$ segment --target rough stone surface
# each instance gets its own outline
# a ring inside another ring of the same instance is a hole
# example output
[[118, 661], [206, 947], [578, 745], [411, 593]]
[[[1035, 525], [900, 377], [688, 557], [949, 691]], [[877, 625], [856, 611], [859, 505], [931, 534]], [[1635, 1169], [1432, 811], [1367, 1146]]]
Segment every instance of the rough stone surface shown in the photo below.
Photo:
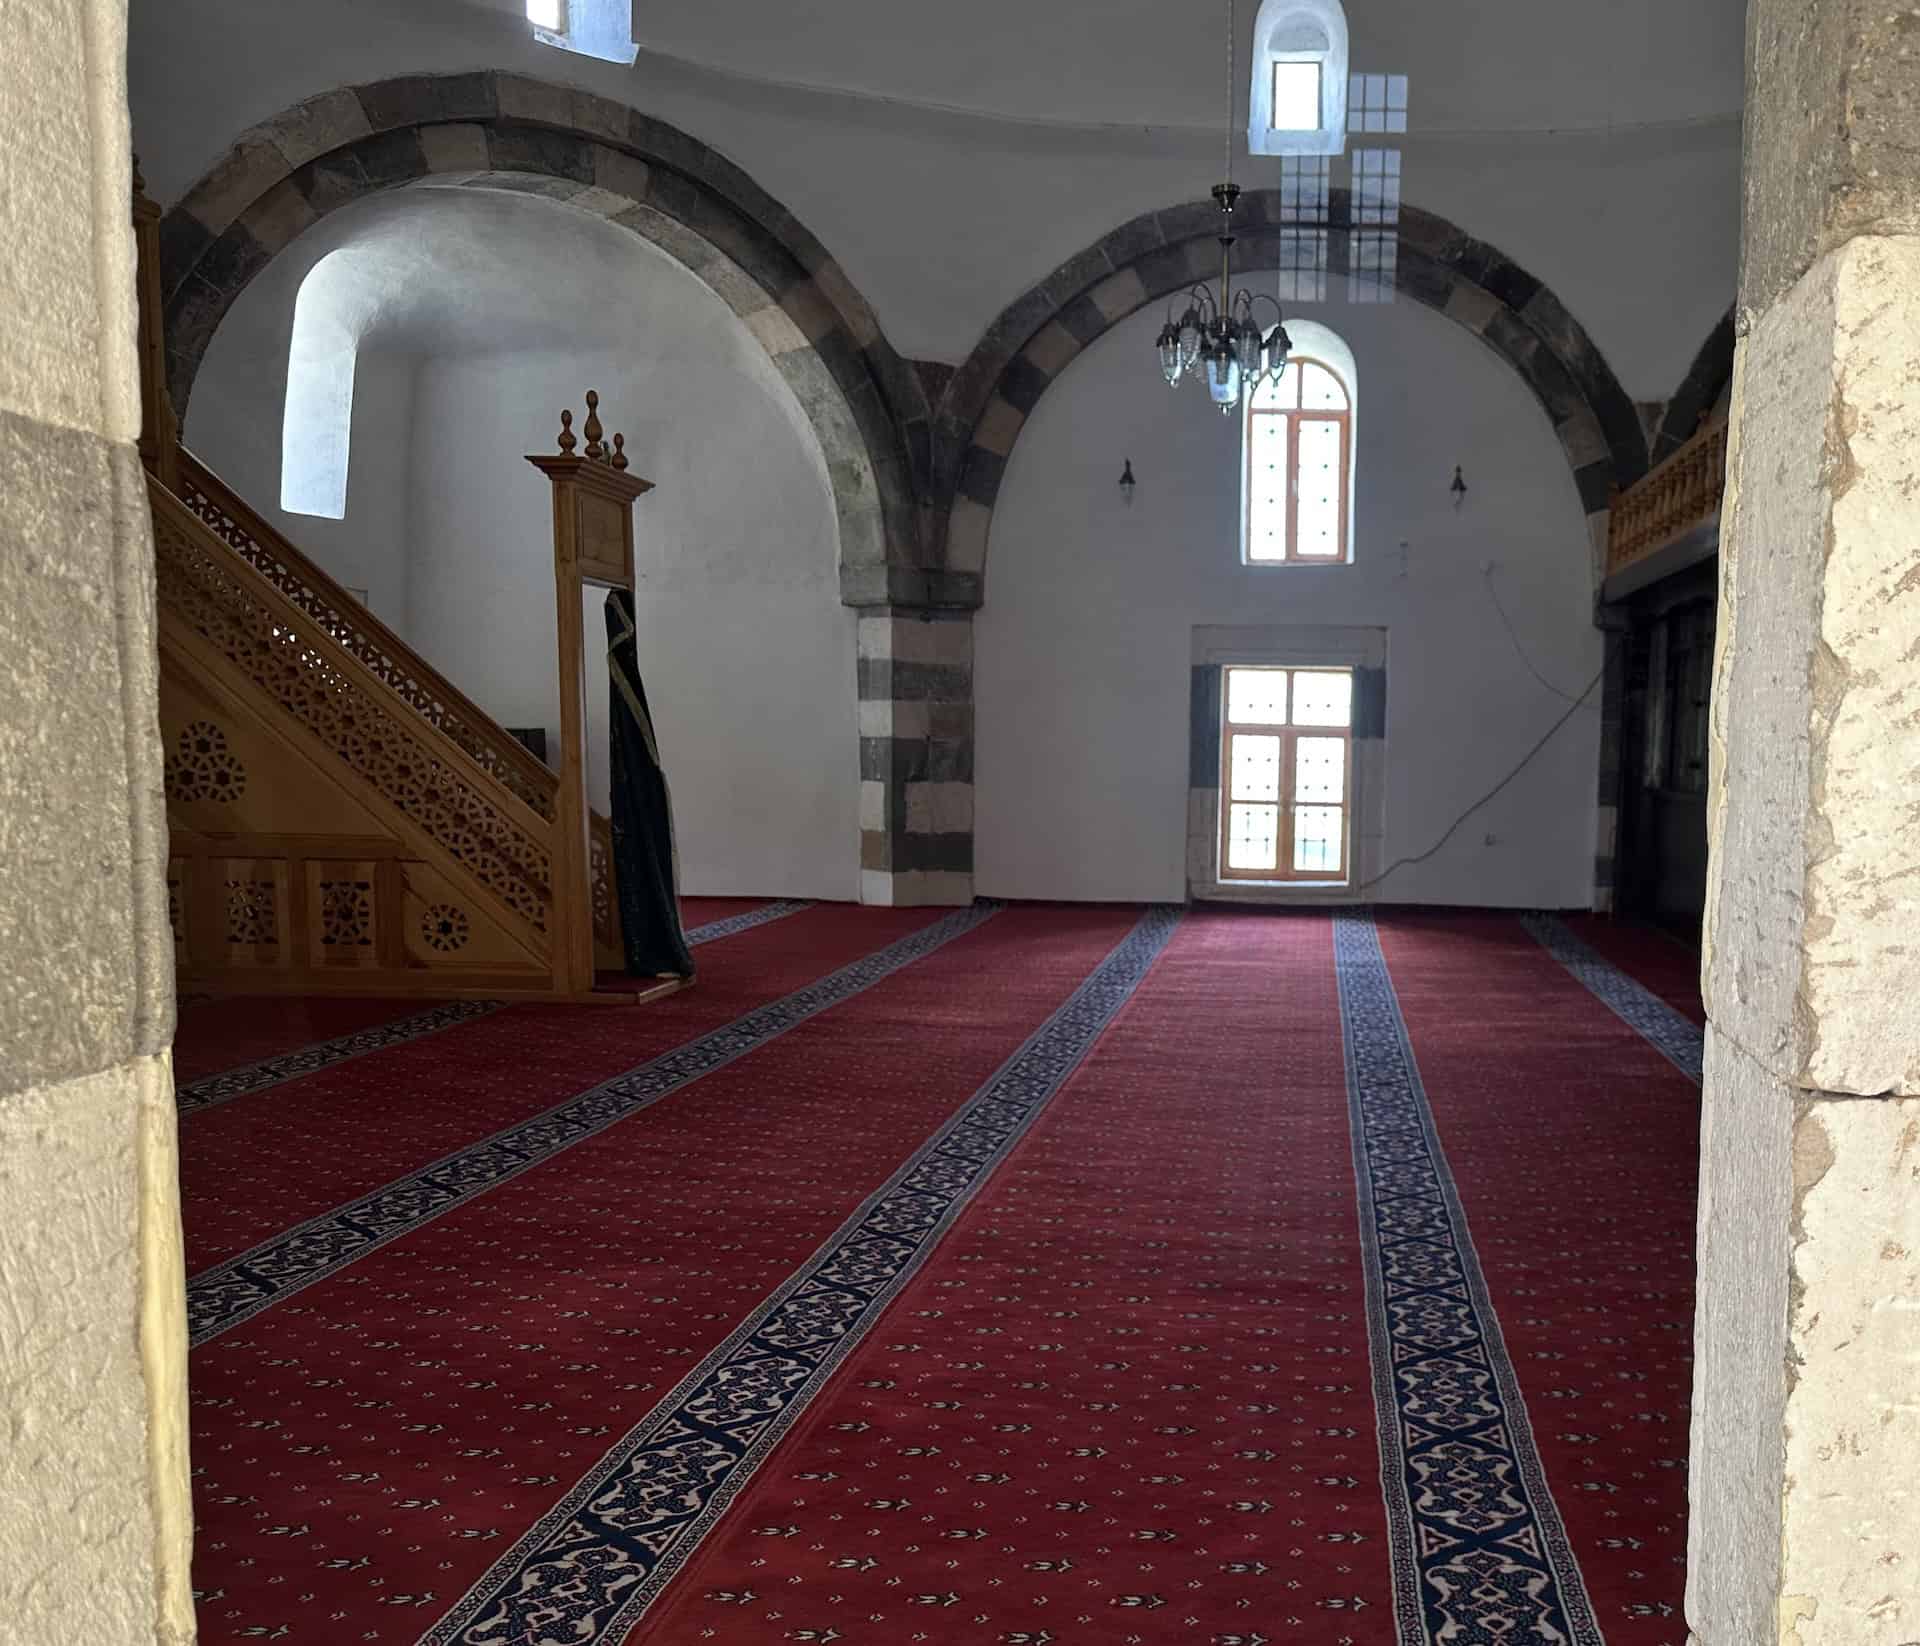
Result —
[[66, 1], [9, 9], [0, 81], [0, 316], [7, 317], [0, 340], [0, 408], [71, 428], [100, 431], [106, 362], [100, 353], [105, 324], [97, 281], [95, 225], [91, 215], [93, 136], [88, 127], [89, 99], [83, 77], [83, 5]]
[[127, 894], [133, 868], [125, 725], [121, 713], [114, 470], [107, 442], [0, 413], [0, 660], [0, 857], [8, 871], [0, 880], [0, 1092], [113, 1065], [152, 1045], [136, 1047], [136, 1022], [144, 1016], [136, 985], [134, 916]]
[[1909, 1646], [1920, 1637], [1920, 1308], [1920, 1099], [1883, 1101], [1819, 1097], [1801, 1103], [1793, 1133], [1793, 1183], [1796, 1209], [1789, 1350], [1792, 1371], [1787, 1401], [1780, 1616], [1782, 1640], [1797, 1646]]
[[[177, 1543], [163, 1550], [156, 1538], [148, 1449], [157, 1443], [184, 1455], [184, 1383], [164, 1437], [155, 1432], [138, 1329], [146, 1285], [141, 1196], [144, 1109], [164, 1104], [171, 1129], [171, 1088], [163, 1060], [138, 1063], [21, 1091], [0, 1100], [0, 1200], [9, 1212], [0, 1229], [0, 1296], [6, 1300], [6, 1330], [0, 1333], [0, 1410], [6, 1413], [8, 1442], [0, 1454], [0, 1601], [10, 1641], [28, 1642], [101, 1641], [182, 1646], [191, 1639], [191, 1617], [177, 1601], [155, 1613], [163, 1566], [180, 1558]], [[160, 1280], [183, 1291], [176, 1232], [170, 1249], [175, 1267]], [[166, 1231], [150, 1226], [165, 1260]], [[184, 1471], [168, 1470], [184, 1499]], [[171, 1587], [184, 1598], [184, 1569]], [[184, 1333], [177, 1362], [185, 1370]]]
[[1783, 1080], [1710, 1026], [1706, 1043], [1702, 1118], [1694, 1382], [1692, 1402], [1687, 1617], [1699, 1646], [1759, 1646], [1772, 1641], [1780, 1559], [1781, 1429], [1787, 1385], [1786, 1354], [1793, 1089]]
[[1920, 645], [1920, 506], [1912, 499], [1912, 385], [1920, 379], [1920, 240], [1863, 238], [1827, 255], [1757, 323], [1741, 346], [1722, 558], [1723, 634], [1714, 710], [1716, 865], [1708, 913], [1709, 1007], [1716, 1025], [1781, 1076], [1805, 1088], [1867, 1095], [1920, 1090], [1920, 954], [1913, 937], [1920, 901], [1920, 721], [1913, 699], [1913, 660]]
[[1920, 233], [1920, 11], [1870, 0], [1754, 0], [1749, 10], [1744, 175], [1745, 199], [1741, 307], [1751, 315], [1765, 310], [1819, 258], [1854, 235]]
[[171, 1029], [171, 944], [165, 929], [151, 550], [145, 495], [132, 445], [139, 428], [126, 101], [124, 0], [46, 0], [9, 10], [0, 76], [0, 420], [0, 918], [0, 1479], [0, 1637], [24, 1643], [84, 1641], [184, 1646], [191, 1640], [184, 1315], [171, 1087], [164, 1058], [136, 1055], [162, 1046]]
[[1831, 493], [1819, 627], [1813, 661], [1810, 852], [1806, 891], [1805, 1049], [1803, 1085], [1861, 1094], [1920, 1093], [1920, 662], [1920, 497], [1914, 492], [1920, 437], [1914, 420], [1920, 377], [1920, 237], [1856, 239], [1837, 255], [1834, 391], [1827, 480]]

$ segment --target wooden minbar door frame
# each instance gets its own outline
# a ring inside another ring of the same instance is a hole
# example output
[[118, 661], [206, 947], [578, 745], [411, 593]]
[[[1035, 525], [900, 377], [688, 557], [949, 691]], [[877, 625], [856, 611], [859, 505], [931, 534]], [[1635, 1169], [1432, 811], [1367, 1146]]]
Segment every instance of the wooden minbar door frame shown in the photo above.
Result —
[[615, 434], [610, 446], [603, 444], [596, 391], [586, 393], [585, 452], [576, 456], [571, 410], [562, 410], [558, 455], [528, 455], [527, 460], [546, 475], [552, 484], [560, 699], [560, 763], [551, 856], [552, 960], [555, 989], [576, 996], [592, 992], [595, 981], [590, 828], [585, 755], [585, 654], [582, 608], [585, 587], [634, 589], [633, 505], [653, 484], [627, 472], [623, 435]]

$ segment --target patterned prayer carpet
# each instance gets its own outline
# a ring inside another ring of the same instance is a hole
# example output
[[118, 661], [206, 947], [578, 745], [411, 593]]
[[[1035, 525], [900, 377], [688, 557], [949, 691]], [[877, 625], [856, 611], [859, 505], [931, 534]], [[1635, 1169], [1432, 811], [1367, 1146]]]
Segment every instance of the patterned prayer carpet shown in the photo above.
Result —
[[771, 1642], [1407, 1646], [1681, 1646], [1697, 1027], [1666, 1000], [1678, 974], [1548, 916], [1278, 914], [984, 905], [951, 913], [807, 907], [731, 932], [702, 955], [702, 988], [646, 1008], [515, 1007], [434, 1029], [185, 1115], [201, 1639], [532, 1646]]

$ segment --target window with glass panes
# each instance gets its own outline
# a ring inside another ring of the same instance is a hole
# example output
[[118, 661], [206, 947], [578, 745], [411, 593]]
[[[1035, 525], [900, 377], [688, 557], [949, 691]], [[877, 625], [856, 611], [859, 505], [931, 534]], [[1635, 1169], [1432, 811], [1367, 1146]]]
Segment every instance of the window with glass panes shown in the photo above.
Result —
[[1346, 560], [1351, 403], [1345, 382], [1329, 367], [1316, 359], [1295, 359], [1278, 378], [1267, 380], [1250, 400], [1246, 417], [1245, 558], [1252, 563], [1326, 563]]
[[1223, 672], [1220, 871], [1221, 880], [1340, 882], [1348, 877], [1353, 675], [1350, 669], [1229, 666]]

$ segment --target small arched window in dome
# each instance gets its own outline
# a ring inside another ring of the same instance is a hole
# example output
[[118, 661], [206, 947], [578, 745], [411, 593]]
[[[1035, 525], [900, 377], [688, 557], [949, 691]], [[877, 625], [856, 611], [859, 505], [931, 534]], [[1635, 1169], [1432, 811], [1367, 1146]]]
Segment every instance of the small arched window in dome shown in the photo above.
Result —
[[1266, 380], [1247, 403], [1243, 474], [1243, 557], [1248, 564], [1342, 564], [1351, 560], [1351, 493], [1353, 473], [1353, 370], [1350, 352], [1330, 331], [1308, 322], [1289, 322], [1297, 352], [1281, 376]]
[[1263, 0], [1254, 28], [1248, 145], [1252, 153], [1274, 155], [1328, 155], [1342, 152], [1345, 142], [1349, 91], [1347, 22], [1339, 0]]

